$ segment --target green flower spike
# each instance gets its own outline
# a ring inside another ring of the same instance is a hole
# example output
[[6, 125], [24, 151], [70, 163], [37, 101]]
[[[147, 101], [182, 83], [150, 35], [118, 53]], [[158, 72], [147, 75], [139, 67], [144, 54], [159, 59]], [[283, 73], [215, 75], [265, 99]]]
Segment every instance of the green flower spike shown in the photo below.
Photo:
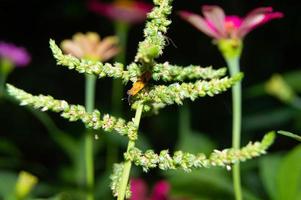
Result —
[[186, 67], [177, 66], [175, 65], [171, 65], [167, 62], [166, 62], [162, 64], [158, 64], [154, 65], [152, 75], [153, 79], [157, 81], [162, 80], [166, 82], [175, 81], [182, 81], [196, 79], [210, 79], [219, 78], [225, 75], [226, 71], [226, 68], [222, 68], [215, 70], [210, 66], [211, 67], [205, 67], [205, 68], [198, 66], [191, 65]]
[[134, 110], [139, 103], [143, 102], [145, 111], [152, 109], [155, 111], [168, 105], [177, 104], [182, 105], [184, 99], [189, 99], [193, 101], [197, 98], [207, 96], [207, 95], [211, 97], [225, 91], [233, 86], [236, 82], [241, 80], [244, 74], [240, 73], [230, 78], [213, 79], [209, 81], [200, 80], [193, 83], [175, 83], [168, 86], [160, 85], [147, 88], [134, 97], [134, 102], [132, 106]]
[[264, 136], [261, 142], [251, 142], [243, 148], [238, 150], [234, 149], [215, 150], [211, 153], [209, 157], [202, 153], [196, 155], [180, 151], [176, 151], [172, 157], [169, 153], [168, 150], [164, 150], [157, 154], [152, 150], [148, 150], [144, 153], [140, 150], [138, 148], [134, 148], [124, 155], [126, 160], [130, 160], [136, 165], [142, 167], [145, 172], [146, 172], [150, 169], [158, 167], [162, 170], [179, 169], [189, 172], [193, 169], [205, 167], [206, 168], [214, 167], [216, 166], [221, 167], [225, 167], [230, 170], [232, 164], [254, 158], [266, 153], [266, 149], [274, 142], [275, 136], [275, 132], [270, 132]]
[[61, 116], [72, 121], [76, 121], [81, 120], [85, 124], [87, 128], [96, 129], [94, 130], [102, 129], [108, 132], [116, 131], [121, 135], [127, 135], [130, 140], [137, 140], [137, 129], [134, 125], [132, 121], [128, 122], [121, 118], [117, 118], [110, 115], [106, 114], [101, 117], [99, 111], [95, 110], [91, 113], [86, 112], [84, 106], [78, 105], [69, 105], [66, 101], [62, 100], [57, 100], [50, 96], [38, 95], [40, 96], [34, 96], [28, 93], [9, 84], [7, 84], [8, 93], [13, 96], [21, 102], [20, 105], [24, 106], [26, 105], [31, 106], [42, 111], [46, 111], [49, 110], [54, 112], [61, 113]]

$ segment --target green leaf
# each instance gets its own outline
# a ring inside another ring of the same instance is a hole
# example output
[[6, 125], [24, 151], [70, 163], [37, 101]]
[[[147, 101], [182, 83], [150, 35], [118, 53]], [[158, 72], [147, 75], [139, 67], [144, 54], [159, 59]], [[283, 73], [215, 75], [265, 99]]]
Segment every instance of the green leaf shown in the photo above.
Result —
[[296, 140], [301, 142], [301, 136], [300, 136], [296, 134], [290, 133], [292, 132], [284, 131], [277, 131], [277, 133], [285, 136], [290, 137]]
[[[301, 145], [299, 145], [290, 152], [289, 153], [289, 154], [285, 156], [279, 168], [278, 174], [276, 178], [277, 182], [277, 189], [273, 192], [278, 192], [277, 196], [277, 200], [299, 200], [300, 195], [301, 181]], [[272, 169], [275, 166], [271, 166]]]
[[259, 162], [259, 173], [263, 184], [270, 198], [271, 199], [275, 200], [277, 195], [276, 179], [280, 163], [281, 164], [282, 157], [284, 156], [278, 155], [268, 155], [263, 157], [262, 157]]
[[[230, 178], [231, 172], [221, 169], [213, 168], [211, 169], [203, 169], [195, 170], [190, 173], [186, 173], [181, 171], [170, 171], [166, 172], [168, 179], [172, 185], [172, 194], [179, 197], [189, 197], [189, 199], [199, 200], [204, 199], [234, 199], [234, 193], [233, 191], [232, 182]], [[244, 196], [244, 200], [257, 200], [261, 199], [253, 195], [249, 190], [243, 189]]]
[[220, 199], [223, 195], [231, 199], [229, 195], [232, 193], [232, 185], [231, 181], [227, 175], [225, 170], [215, 169], [201, 169], [199, 170], [195, 170], [190, 173], [186, 173], [181, 171], [170, 171], [166, 172], [169, 181], [172, 185], [172, 193], [178, 196], [188, 197], [194, 199], [197, 197], [200, 198], [206, 198], [210, 197], [216, 199]]
[[6, 171], [0, 171], [0, 199], [9, 199], [12, 194], [14, 194], [15, 185], [17, 180], [18, 175], [12, 172]]

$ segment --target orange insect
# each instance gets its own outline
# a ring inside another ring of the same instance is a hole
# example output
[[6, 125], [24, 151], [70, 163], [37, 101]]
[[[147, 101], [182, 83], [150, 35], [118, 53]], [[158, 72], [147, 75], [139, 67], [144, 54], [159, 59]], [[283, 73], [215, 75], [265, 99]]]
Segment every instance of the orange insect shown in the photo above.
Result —
[[134, 96], [140, 91], [144, 88], [150, 79], [151, 78], [151, 74], [148, 70], [147, 72], [143, 73], [141, 77], [134, 83], [131, 89], [127, 91], [128, 96], [128, 100], [130, 100], [130, 97], [133, 96]]

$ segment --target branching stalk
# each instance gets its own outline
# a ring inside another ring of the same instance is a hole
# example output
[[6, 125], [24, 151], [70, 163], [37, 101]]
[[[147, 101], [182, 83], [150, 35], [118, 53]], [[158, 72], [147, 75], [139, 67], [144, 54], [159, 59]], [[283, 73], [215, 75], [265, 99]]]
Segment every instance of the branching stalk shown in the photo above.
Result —
[[[121, 51], [116, 57], [115, 61], [121, 63], [125, 64], [126, 62], [126, 48], [128, 32], [128, 28], [129, 28], [127, 24], [119, 22], [116, 22], [115, 24], [115, 28], [116, 36], [118, 37], [119, 41], [119, 45], [121, 49]], [[114, 114], [120, 114], [122, 107], [122, 101], [121, 101], [123, 93], [123, 88], [122, 81], [119, 79], [114, 79], [113, 81], [113, 85], [112, 92], [113, 90], [112, 97], [112, 102], [113, 110]]]
[[[129, 160], [127, 160], [124, 165], [123, 174], [122, 172], [122, 177], [119, 190], [118, 193], [118, 200], [124, 200], [126, 192], [126, 190], [129, 180], [129, 176], [131, 168], [132, 162]], [[135, 114], [134, 123], [138, 130], [143, 109], [143, 104], [139, 104]], [[127, 153], [131, 152], [129, 151], [135, 147], [135, 142], [134, 140], [130, 140], [128, 143], [127, 152]]]

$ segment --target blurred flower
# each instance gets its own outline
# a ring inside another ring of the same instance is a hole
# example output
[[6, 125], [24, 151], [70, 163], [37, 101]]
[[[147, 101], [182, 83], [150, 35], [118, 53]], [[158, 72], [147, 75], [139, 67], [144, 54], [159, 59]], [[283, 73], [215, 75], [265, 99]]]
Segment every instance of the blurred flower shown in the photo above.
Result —
[[131, 182], [131, 196], [130, 200], [167, 200], [171, 198], [168, 198], [168, 194], [170, 190], [170, 186], [168, 182], [163, 180], [156, 183], [151, 193], [149, 194], [148, 186], [146, 184], [142, 179], [132, 179]]
[[201, 31], [207, 35], [213, 38], [218, 40], [223, 39], [242, 39], [251, 31], [259, 26], [264, 24], [273, 19], [282, 18], [283, 14], [280, 12], [273, 12], [272, 7], [263, 7], [255, 9], [249, 13], [246, 17], [242, 18], [238, 16], [226, 16], [222, 8], [218, 6], [211, 6], [207, 5], [202, 7], [202, 12], [204, 17], [190, 12], [184, 11], [180, 11], [180, 16]]
[[72, 55], [77, 57], [78, 58], [83, 58], [90, 59], [103, 62], [110, 59], [116, 55], [119, 51], [119, 48], [117, 47], [118, 41], [117, 37], [113, 36], [108, 36], [101, 40], [98, 34], [94, 32], [89, 32], [85, 34], [81, 33], [76, 33], [72, 38], [72, 40], [64, 40], [61, 44], [61, 46], [64, 52]]
[[0, 56], [1, 60], [6, 60], [6, 62], [10, 62], [12, 65], [22, 67], [28, 65], [31, 59], [30, 55], [29, 54], [26, 50], [26, 49], [22, 47], [18, 47], [11, 43], [1, 42], [0, 43]]
[[17, 199], [24, 199], [26, 198], [37, 183], [38, 181], [37, 177], [27, 172], [23, 171], [21, 171], [18, 178], [15, 188], [16, 195]]
[[150, 11], [152, 7], [150, 4], [135, 0], [116, 0], [112, 3], [105, 3], [100, 1], [94, 0], [89, 0], [88, 5], [89, 9], [94, 12], [101, 15], [105, 16], [113, 20], [126, 23], [131, 24], [139, 23], [144, 21], [146, 17], [146, 14]]
[[286, 103], [290, 103], [291, 102], [295, 99], [296, 95], [295, 93], [292, 89], [283, 78], [282, 76], [278, 74], [275, 74], [266, 82], [265, 87], [266, 92], [271, 95]]

